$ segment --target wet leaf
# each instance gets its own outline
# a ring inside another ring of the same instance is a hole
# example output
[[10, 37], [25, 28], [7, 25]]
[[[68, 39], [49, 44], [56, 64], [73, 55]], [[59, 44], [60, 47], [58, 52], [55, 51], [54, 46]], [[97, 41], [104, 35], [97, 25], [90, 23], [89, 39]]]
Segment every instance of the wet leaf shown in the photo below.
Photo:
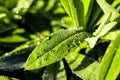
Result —
[[57, 61], [61, 60], [63, 58], [72, 51], [80, 45], [80, 44], [84, 39], [85, 38], [89, 36], [88, 33], [80, 31], [82, 30], [80, 29], [75, 28], [71, 28], [69, 29], [61, 30], [52, 34], [44, 41], [34, 49], [34, 50], [29, 57], [26, 63], [25, 69], [30, 70], [41, 68], [48, 65], [56, 62]]

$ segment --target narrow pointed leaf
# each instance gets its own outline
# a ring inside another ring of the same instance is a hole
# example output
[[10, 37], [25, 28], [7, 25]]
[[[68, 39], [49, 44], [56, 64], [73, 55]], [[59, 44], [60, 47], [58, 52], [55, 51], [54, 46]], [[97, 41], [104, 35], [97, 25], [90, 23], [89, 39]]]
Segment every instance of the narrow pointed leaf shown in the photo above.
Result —
[[0, 70], [5, 71], [12, 71], [17, 70], [23, 68], [26, 61], [29, 55], [35, 47], [37, 44], [38, 43], [40, 42], [38, 41], [31, 41], [29, 42], [28, 42], [18, 47], [12, 51], [4, 54], [4, 55], [0, 57]]
[[72, 53], [65, 57], [65, 59], [69, 65], [73, 73], [80, 77], [81, 79], [86, 80], [97, 80], [98, 74], [97, 75], [99, 68], [99, 63], [96, 61], [92, 60], [84, 55], [80, 54], [76, 52], [72, 52]]
[[22, 14], [26, 12], [29, 8], [33, 1], [34, 0], [19, 0], [17, 6], [18, 7], [13, 8], [13, 12], [18, 13], [16, 14], [21, 13], [22, 13]]
[[106, 24], [110, 21], [111, 13], [109, 13], [105, 15], [100, 25], [97, 30], [93, 33], [94, 36], [98, 35]]
[[[120, 42], [119, 44], [118, 42], [119, 46], [116, 53], [115, 54], [115, 55], [111, 64], [110, 68], [106, 77], [106, 80], [115, 80], [117, 77], [120, 71]], [[120, 37], [119, 38], [120, 40]]]
[[120, 4], [120, 1], [118, 0], [114, 0], [114, 2], [112, 4], [113, 7], [115, 7]]
[[70, 17], [71, 17], [71, 12], [69, 2], [69, 0], [60, 0], [65, 10]]
[[118, 49], [118, 48], [120, 44], [120, 35], [118, 35], [111, 43], [107, 49], [104, 56], [102, 61], [100, 70], [99, 75], [99, 80], [104, 80], [106, 77], [112, 62], [117, 49]]
[[84, 27], [84, 6], [82, 1], [80, 0], [61, 0], [61, 2], [62, 2], [64, 7], [65, 7], [66, 12], [70, 15], [73, 20], [74, 24], [74, 26], [78, 27], [82, 27], [80, 26]]
[[28, 39], [22, 36], [16, 35], [11, 35], [13, 36], [0, 37], [0, 42], [3, 43], [16, 43], [28, 41]]
[[84, 39], [85, 38], [89, 36], [88, 33], [80, 31], [82, 30], [80, 29], [75, 28], [71, 28], [69, 29], [61, 30], [50, 35], [50, 37], [49, 37], [34, 49], [34, 50], [29, 57], [26, 63], [25, 69], [30, 70], [41, 68], [48, 65], [56, 62], [57, 61], [61, 60], [63, 58], [72, 51], [79, 46], [79, 45]]
[[106, 35], [101, 38], [101, 41], [104, 41], [102, 42], [110, 40], [114, 40], [117, 36], [118, 35], [120, 34], [120, 30], [114, 30], [116, 31], [111, 31], [106, 34]]
[[96, 0], [82, 0], [84, 7], [84, 21], [85, 27], [87, 27], [88, 21], [90, 17], [92, 11], [93, 5], [95, 1]]
[[117, 25], [117, 22], [111, 22], [107, 24], [106, 24], [101, 31], [97, 36], [98, 37], [102, 37], [103, 36], [113, 28]]
[[43, 76], [43, 80], [68, 80], [66, 78], [66, 74], [63, 63], [62, 61], [55, 63], [48, 66], [46, 68], [44, 71]]
[[[111, 22], [107, 24], [100, 30], [98, 27], [98, 30], [100, 31], [96, 31], [97, 33], [99, 34], [95, 36], [97, 37], [86, 38], [85, 40], [89, 43], [91, 49], [92, 48], [96, 45], [98, 39], [103, 36], [107, 33], [114, 27], [116, 26], [117, 22]], [[101, 26], [100, 27], [101, 29]], [[99, 32], [100, 33], [98, 33], [98, 32]]]
[[93, 27], [95, 24], [95, 22], [97, 22], [101, 16], [102, 15], [100, 15], [102, 11], [100, 7], [99, 6], [95, 0], [93, 7], [94, 6], [93, 8], [92, 6], [92, 10], [88, 24], [89, 27]]
[[110, 12], [112, 12], [112, 14], [110, 20], [112, 21], [119, 17], [120, 16], [119, 12], [118, 12], [110, 5], [104, 0], [97, 0], [98, 3], [104, 12], [106, 14]]
[[0, 80], [19, 80], [19, 79], [8, 77], [4, 76], [0, 76]]

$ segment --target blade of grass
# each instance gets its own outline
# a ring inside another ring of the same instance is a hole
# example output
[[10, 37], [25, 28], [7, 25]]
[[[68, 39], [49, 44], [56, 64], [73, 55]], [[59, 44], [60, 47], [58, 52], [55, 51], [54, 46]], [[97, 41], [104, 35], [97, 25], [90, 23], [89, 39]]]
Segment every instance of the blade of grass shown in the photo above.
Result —
[[74, 26], [78, 27], [82, 27], [80, 26], [84, 27], [84, 6], [81, 0], [61, 0], [61, 2], [63, 5], [66, 11], [73, 20], [74, 24]]
[[[118, 52], [116, 52], [113, 60], [110, 68], [108, 73], [106, 77], [106, 80], [115, 80], [120, 71], [120, 44], [118, 50], [116, 47], [117, 51]], [[120, 37], [119, 38], [120, 40]]]
[[105, 78], [107, 75], [108, 71], [110, 67], [115, 54], [117, 48], [118, 48], [120, 41], [120, 35], [119, 35], [114, 39], [116, 40], [113, 40], [107, 49], [104, 56], [102, 60], [101, 67], [99, 73], [98, 80], [105, 80]]
[[120, 15], [115, 9], [104, 0], [97, 0], [98, 3], [106, 15], [107, 14], [109, 13], [107, 12], [112, 12], [112, 14], [110, 20], [112, 21], [119, 17]]

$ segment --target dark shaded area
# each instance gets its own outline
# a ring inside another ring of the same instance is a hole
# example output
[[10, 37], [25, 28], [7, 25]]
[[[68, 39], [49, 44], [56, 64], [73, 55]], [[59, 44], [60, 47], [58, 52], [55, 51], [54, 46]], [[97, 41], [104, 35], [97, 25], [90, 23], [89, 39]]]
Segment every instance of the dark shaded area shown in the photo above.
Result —
[[25, 80], [42, 80], [42, 77], [45, 67], [44, 68], [35, 70], [25, 71], [24, 72]]
[[114, 80], [120, 80], [120, 71], [116, 79]]
[[63, 60], [65, 71], [66, 69], [67, 80], [70, 80], [72, 75], [72, 72], [70, 68], [65, 59], [61, 59]]
[[65, 59], [62, 59], [62, 61], [63, 61], [66, 72], [67, 80], [83, 80], [79, 78], [79, 77], [72, 73], [72, 72], [68, 64]]
[[83, 80], [81, 79], [77, 76], [74, 74], [72, 74], [72, 76], [71, 80]]
[[95, 60], [99, 61], [100, 57], [101, 59], [104, 54], [106, 50], [108, 45], [109, 45], [110, 42], [108, 41], [109, 42], [99, 43], [91, 50], [86, 54], [86, 48], [83, 49], [79, 51], [79, 53], [85, 55], [90, 58], [94, 60]]
[[73, 70], [75, 71], [79, 71], [86, 68], [87, 67], [92, 63], [95, 61], [91, 60], [87, 57], [85, 57], [83, 61], [82, 59], [82, 62], [78, 67]]
[[31, 46], [33, 47], [30, 47], [23, 49], [19, 51], [15, 51], [17, 52], [11, 54], [10, 56], [2, 57], [2, 59], [0, 59], [0, 70], [7, 71], [11, 71], [18, 70], [22, 68], [23, 68], [23, 66], [25, 63], [29, 55], [35, 47], [36, 46]]
[[25, 80], [24, 71], [23, 69], [19, 69], [21, 70], [17, 70], [12, 72], [2, 71], [0, 71], [0, 75], [2, 75], [12, 77], [17, 78], [21, 80]]

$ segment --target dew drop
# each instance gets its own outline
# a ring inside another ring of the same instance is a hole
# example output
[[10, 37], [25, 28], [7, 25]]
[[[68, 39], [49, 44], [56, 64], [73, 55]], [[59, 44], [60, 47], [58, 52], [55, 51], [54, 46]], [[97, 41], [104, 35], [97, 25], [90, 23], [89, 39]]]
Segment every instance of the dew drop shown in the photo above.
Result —
[[50, 36], [46, 38], [48, 39], [49, 40], [53, 37]]
[[44, 57], [44, 61], [47, 61], [48, 60], [47, 56], [45, 59]]
[[70, 49], [67, 49], [66, 52], [70, 52]]
[[43, 52], [47, 52], [47, 50], [45, 49], [40, 50]]
[[56, 50], [51, 50], [52, 53], [56, 52], [54, 51]]
[[75, 40], [74, 39], [73, 44], [76, 48], [77, 47], [81, 44], [77, 41]]
[[37, 42], [37, 44], [40, 44], [40, 42]]
[[9, 54], [10, 53], [5, 53], [5, 56], [8, 56]]
[[41, 58], [39, 57], [41, 56], [37, 56], [37, 59]]
[[71, 48], [74, 46], [70, 44], [69, 45], [68, 43], [68, 47]]

